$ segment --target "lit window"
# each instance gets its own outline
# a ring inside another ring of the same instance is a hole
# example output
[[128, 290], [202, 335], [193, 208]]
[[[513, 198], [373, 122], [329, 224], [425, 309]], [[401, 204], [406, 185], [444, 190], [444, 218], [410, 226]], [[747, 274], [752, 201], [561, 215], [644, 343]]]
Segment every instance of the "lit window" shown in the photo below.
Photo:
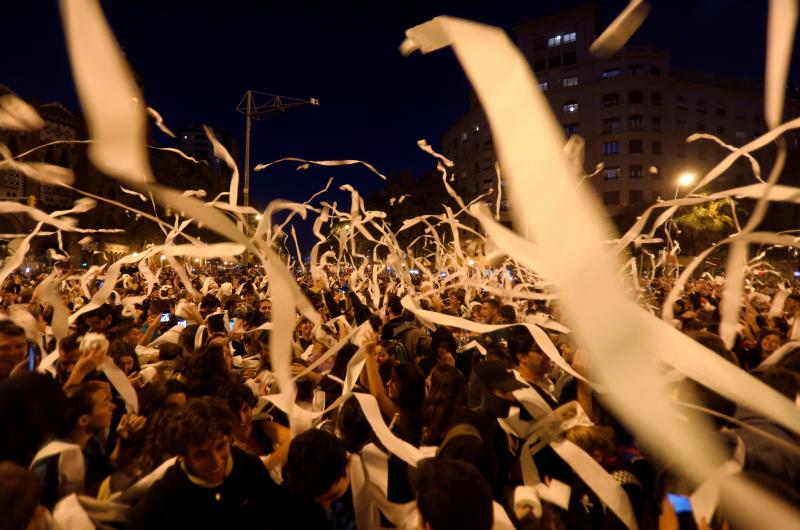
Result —
[[639, 179], [643, 178], [643, 165], [629, 165], [629, 175], [631, 179]]
[[568, 43], [575, 42], [576, 40], [576, 32], [571, 32], [563, 35], [563, 43]]
[[629, 118], [629, 126], [630, 130], [641, 130], [643, 126], [642, 122], [643, 120], [642, 115], [631, 115]]
[[616, 180], [620, 177], [619, 167], [606, 167], [604, 171], [605, 173], [605, 180]]
[[615, 117], [613, 118], [607, 118], [603, 119], [603, 126], [602, 130], [603, 134], [613, 134], [619, 132], [620, 128], [620, 119]]
[[735, 138], [740, 139], [744, 139], [746, 136], [745, 131], [741, 130], [737, 130], [735, 133]]
[[618, 141], [611, 142], [607, 142], [603, 143], [603, 154], [608, 155], [619, 154], [620, 150]]
[[548, 89], [548, 83], [547, 81], [543, 81], [539, 83], [540, 89], [543, 91], [547, 91]]
[[548, 47], [555, 47], [560, 45], [562, 41], [562, 36], [560, 35], [556, 35], [554, 36], [549, 38], [548, 41]]
[[577, 112], [579, 107], [578, 102], [568, 102], [564, 104], [563, 108], [565, 113], [575, 113]]
[[619, 76], [620, 74], [620, 70], [618, 69], [607, 69], [609, 70], [604, 70], [601, 74], [601, 78], [606, 79], [614, 78]]
[[578, 77], [576, 76], [570, 76], [572, 77], [563, 78], [562, 81], [562, 85], [565, 87], [569, 87], [578, 85]]

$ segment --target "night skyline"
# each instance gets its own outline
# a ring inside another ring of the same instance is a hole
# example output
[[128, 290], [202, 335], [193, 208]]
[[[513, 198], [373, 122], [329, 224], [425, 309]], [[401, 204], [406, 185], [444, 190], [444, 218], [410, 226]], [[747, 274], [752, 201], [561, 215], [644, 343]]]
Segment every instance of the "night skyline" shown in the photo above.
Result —
[[[581, 3], [546, 1], [527, 6], [505, 1], [489, 6], [479, 2], [403, 3], [402, 12], [387, 11], [375, 3], [353, 2], [318, 5], [306, 2], [290, 6], [230, 1], [220, 7], [179, 2], [102, 3], [103, 8], [130, 63], [142, 79], [147, 103], [159, 111], [173, 130], [201, 122], [232, 133], [244, 146], [244, 117], [234, 110], [247, 88], [295, 97], [318, 97], [319, 108], [304, 108], [254, 125], [252, 165], [288, 156], [322, 160], [352, 158], [368, 161], [389, 176], [406, 170], [417, 176], [435, 166], [434, 161], [415, 146], [422, 137], [438, 147], [442, 135], [468, 107], [469, 86], [451, 51], [403, 58], [397, 50], [406, 29], [443, 13], [510, 28], [528, 18], [553, 13]], [[763, 72], [767, 3], [742, 1], [654, 2], [650, 16], [631, 42], [669, 48], [674, 66], [742, 78], [759, 79]], [[49, 0], [43, 7], [20, 3], [9, 8], [8, 19], [17, 21], [0, 36], [4, 52], [2, 81], [24, 98], [61, 101], [71, 110], [79, 110], [64, 45], [57, 3]], [[297, 174], [292, 163], [252, 175], [253, 199], [259, 206], [276, 197], [303, 199], [323, 186], [329, 176], [337, 176], [336, 184], [352, 183], [366, 195], [383, 187], [381, 180], [362, 168], [314, 169]], [[599, 2], [602, 25], [606, 24], [628, 4], [624, 0]], [[796, 46], [790, 81], [797, 85], [799, 73]], [[159, 133], [155, 138], [163, 144], [169, 139]]]

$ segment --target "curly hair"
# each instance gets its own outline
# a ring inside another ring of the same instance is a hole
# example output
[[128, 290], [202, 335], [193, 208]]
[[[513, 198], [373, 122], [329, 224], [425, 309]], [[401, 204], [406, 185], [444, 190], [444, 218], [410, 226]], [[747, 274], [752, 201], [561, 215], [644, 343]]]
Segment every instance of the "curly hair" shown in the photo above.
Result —
[[141, 477], [151, 472], [167, 459], [177, 455], [179, 449], [174, 436], [177, 418], [180, 412], [180, 405], [166, 403], [149, 415], [145, 429], [143, 445], [132, 467], [136, 476]]
[[325, 493], [339, 480], [347, 474], [347, 454], [343, 444], [335, 435], [319, 430], [311, 429], [295, 437], [291, 442], [286, 467], [287, 476], [285, 484], [291, 493], [307, 498], [312, 499]]
[[190, 399], [185, 406], [181, 408], [175, 420], [174, 440], [179, 454], [187, 457], [189, 445], [195, 446], [199, 443], [213, 439], [221, 435], [226, 436], [232, 436], [235, 424], [235, 418], [227, 404], [222, 399], [206, 396]]

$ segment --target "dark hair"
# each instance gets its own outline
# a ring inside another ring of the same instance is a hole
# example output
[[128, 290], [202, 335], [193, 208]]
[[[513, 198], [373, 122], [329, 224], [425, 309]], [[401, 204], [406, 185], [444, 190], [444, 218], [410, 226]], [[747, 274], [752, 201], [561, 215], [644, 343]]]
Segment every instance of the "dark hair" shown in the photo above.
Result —
[[487, 298], [486, 298], [481, 302], [487, 304], [493, 307], [496, 312], [500, 309], [501, 305], [500, 301], [497, 298], [491, 297]]
[[[194, 353], [195, 351], [195, 339], [200, 326], [196, 324], [192, 324], [183, 329], [180, 335], [180, 344], [184, 350]], [[208, 338], [208, 329], [206, 328], [203, 332], [203, 337], [201, 343], [201, 347], [205, 344]]]
[[58, 348], [65, 352], [70, 352], [75, 350], [79, 348], [81, 335], [76, 333], [62, 338], [58, 343]]
[[148, 414], [145, 428], [143, 445], [134, 462], [133, 467], [135, 476], [142, 476], [151, 472], [167, 459], [177, 455], [180, 449], [175, 440], [177, 421], [181, 408], [178, 404], [165, 403]]
[[337, 418], [337, 428], [340, 434], [346, 450], [351, 453], [358, 453], [373, 438], [373, 431], [363, 412], [359, 403], [352, 395], [342, 405]]
[[507, 323], [512, 323], [516, 322], [516, 313], [515, 308], [511, 305], [502, 305], [499, 310], [499, 316]]
[[218, 398], [207, 396], [190, 399], [176, 418], [175, 427], [175, 442], [180, 454], [186, 457], [189, 445], [194, 446], [221, 435], [228, 436], [232, 435], [235, 423], [235, 419], [227, 404]]
[[800, 374], [800, 345], [787, 352], [777, 363], [777, 366], [791, 371], [797, 374]]
[[0, 512], [3, 518], [3, 528], [15, 530], [23, 530], [27, 528], [34, 516], [42, 498], [42, 486], [35, 473], [11, 461], [2, 461], [0, 465]]
[[159, 355], [159, 361], [167, 361], [174, 360], [180, 357], [183, 351], [181, 346], [177, 344], [172, 343], [168, 342], [164, 342], [158, 345]]
[[425, 398], [425, 377], [423, 371], [418, 365], [410, 363], [399, 363], [393, 367], [392, 374], [397, 376], [400, 383], [399, 394], [395, 401], [398, 407], [408, 412], [416, 414], [420, 414]]
[[109, 346], [108, 354], [116, 364], [122, 357], [128, 356], [132, 358], [133, 362], [133, 371], [138, 372], [141, 368], [138, 355], [133, 344], [130, 344], [120, 339], [115, 339]]
[[189, 394], [193, 396], [206, 395], [213, 395], [218, 388], [223, 387], [232, 381], [224, 357], [223, 347], [217, 344], [211, 344], [190, 359], [186, 376], [186, 383]]
[[778, 367], [769, 367], [757, 370], [752, 373], [756, 378], [793, 401], [798, 393], [798, 376], [796, 373], [784, 368]]
[[252, 408], [258, 403], [258, 399], [250, 388], [246, 385], [242, 383], [230, 384], [226, 389], [223, 390], [222, 395], [226, 400], [231, 412], [238, 416], [245, 404], [248, 405]]
[[517, 354], [526, 355], [531, 351], [541, 351], [528, 330], [528, 329], [522, 326], [513, 326], [509, 328], [509, 338], [507, 342], [508, 351], [515, 364], [518, 365], [520, 362]]
[[67, 388], [65, 391], [67, 398], [67, 404], [66, 411], [59, 429], [59, 436], [66, 439], [74, 430], [80, 417], [84, 415], [92, 415], [95, 404], [91, 396], [98, 391], [107, 389], [107, 385], [99, 381], [92, 381]]
[[694, 340], [717, 354], [738, 367], [740, 367], [739, 360], [734, 352], [725, 347], [724, 341], [722, 339], [719, 335], [706, 331], [694, 331], [687, 334]]
[[347, 474], [347, 454], [341, 441], [332, 434], [316, 429], [311, 429], [297, 436], [291, 441], [286, 468], [286, 487], [292, 493], [309, 499], [313, 499], [325, 493], [338, 481]]
[[445, 363], [439, 363], [433, 369], [430, 375], [431, 381], [430, 390], [423, 409], [423, 423], [428, 427], [427, 436], [428, 442], [434, 442], [440, 440], [451, 426], [453, 415], [461, 407], [466, 406], [466, 382], [462, 373], [456, 368]]
[[0, 335], [11, 336], [25, 336], [25, 330], [10, 320], [4, 320], [0, 322]]
[[445, 344], [450, 352], [455, 355], [457, 351], [457, 343], [452, 333], [444, 326], [438, 326], [432, 336], [430, 347], [430, 355], [436, 357], [438, 352], [437, 351], [440, 344]]
[[388, 295], [386, 303], [386, 307], [397, 317], [401, 316], [403, 312], [403, 308], [400, 297], [396, 295]]
[[347, 367], [350, 361], [358, 350], [358, 346], [351, 344], [345, 344], [336, 355], [333, 366], [330, 371], [331, 375], [344, 379], [346, 377]]
[[212, 310], [220, 306], [220, 302], [218, 298], [211, 294], [206, 294], [202, 299], [200, 305], [200, 309]]
[[422, 520], [430, 525], [433, 530], [460, 530], [466, 528], [474, 530], [491, 530], [494, 520], [492, 494], [490, 486], [474, 466], [466, 462], [458, 460], [429, 458], [421, 461], [418, 466], [414, 484], [417, 495], [417, 504]]

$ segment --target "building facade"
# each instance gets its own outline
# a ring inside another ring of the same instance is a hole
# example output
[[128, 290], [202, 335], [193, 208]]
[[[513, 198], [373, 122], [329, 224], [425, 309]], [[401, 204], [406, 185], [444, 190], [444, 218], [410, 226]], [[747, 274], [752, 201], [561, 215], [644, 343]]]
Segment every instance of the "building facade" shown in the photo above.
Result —
[[[589, 54], [589, 47], [600, 31], [596, 5], [584, 5], [572, 10], [527, 22], [514, 29], [517, 44], [529, 62], [556, 118], [564, 128], [565, 138], [577, 133], [586, 141], [584, 171], [589, 175], [601, 161], [605, 169], [590, 179], [611, 215], [619, 214], [626, 206], [642, 208], [661, 199], [670, 199], [687, 191], [678, 184], [679, 176], [687, 174], [698, 179], [730, 152], [712, 140], [686, 141], [692, 133], [709, 133], [730, 145], [741, 146], [767, 131], [763, 116], [763, 88], [752, 84], [673, 68], [667, 50], [644, 46], [626, 46], [610, 59], [601, 61]], [[443, 153], [454, 161], [457, 189], [469, 199], [496, 186], [497, 179], [493, 168], [496, 158], [488, 125], [480, 105], [473, 98], [469, 110], [443, 137]], [[756, 183], [748, 161], [741, 159], [714, 184], [717, 189]], [[756, 156], [766, 174], [775, 153], [775, 147], [760, 149]], [[796, 99], [787, 98], [785, 117], [800, 116], [800, 105]], [[798, 152], [798, 135], [792, 132], [786, 137], [791, 151]], [[496, 199], [496, 191], [486, 199], [491, 203]], [[500, 207], [507, 212], [508, 204], [503, 200]]]

